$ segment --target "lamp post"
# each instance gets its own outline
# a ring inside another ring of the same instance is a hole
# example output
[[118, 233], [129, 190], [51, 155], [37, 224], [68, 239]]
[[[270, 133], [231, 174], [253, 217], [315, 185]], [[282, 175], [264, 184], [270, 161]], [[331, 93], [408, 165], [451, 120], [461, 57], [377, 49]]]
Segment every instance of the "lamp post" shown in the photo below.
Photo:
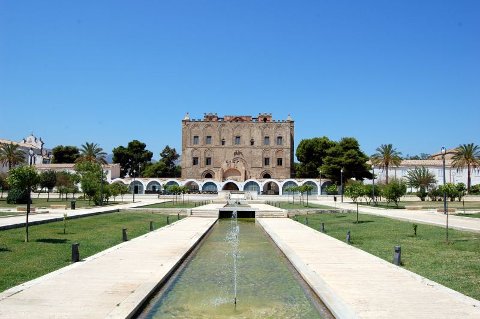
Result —
[[32, 148], [30, 148], [28, 154], [29, 152], [29, 166], [32, 166], [34, 154], [34, 152]]
[[444, 185], [443, 194], [444, 214], [446, 214], [446, 241], [448, 244], [448, 215], [447, 202], [446, 187], [445, 189], [446, 182], [446, 178], [445, 161], [445, 157], [446, 151], [445, 147], [442, 147], [441, 150], [443, 166], [443, 187]]
[[319, 194], [322, 195], [322, 182], [321, 175], [322, 171], [320, 169], [319, 172]]
[[344, 194], [343, 189], [343, 171], [344, 171], [342, 167], [340, 173], [341, 171], [341, 201], [343, 204], [343, 192]]
[[375, 179], [374, 168], [374, 164], [371, 165], [372, 171], [372, 179], [373, 177], [372, 182], [372, 202], [375, 206], [376, 202], [375, 204]]
[[133, 179], [132, 188], [133, 202], [135, 202], [135, 177], [136, 171], [134, 168], [133, 173]]

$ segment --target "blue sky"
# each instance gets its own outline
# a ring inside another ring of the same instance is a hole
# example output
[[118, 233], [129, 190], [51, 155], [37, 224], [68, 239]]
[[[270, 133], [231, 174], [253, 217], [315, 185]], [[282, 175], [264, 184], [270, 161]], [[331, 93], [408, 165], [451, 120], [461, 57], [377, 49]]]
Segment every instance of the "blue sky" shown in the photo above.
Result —
[[0, 138], [19, 140], [31, 132], [43, 138], [49, 148], [59, 144], [79, 146], [87, 141], [99, 143], [106, 151], [135, 139], [145, 142], [156, 158], [166, 144], [181, 149], [181, 120], [187, 111], [195, 118], [201, 118], [204, 113], [255, 115], [261, 112], [273, 113], [274, 118], [284, 120], [290, 112], [296, 123], [296, 145], [303, 138], [325, 136], [337, 140], [345, 136], [356, 137], [366, 154], [371, 155], [380, 144], [391, 143], [404, 154], [435, 153], [444, 145], [449, 148], [462, 143], [480, 143], [480, 2], [475, 0], [369, 1], [318, 0], [314, 1], [201, 1], [36, 1], [0, 0]]

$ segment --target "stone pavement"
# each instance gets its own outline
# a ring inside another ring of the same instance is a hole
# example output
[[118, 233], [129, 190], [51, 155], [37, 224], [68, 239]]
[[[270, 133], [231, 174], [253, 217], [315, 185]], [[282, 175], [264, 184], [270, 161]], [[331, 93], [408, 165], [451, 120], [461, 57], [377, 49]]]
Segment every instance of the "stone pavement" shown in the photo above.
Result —
[[[359, 205], [359, 211], [360, 213], [386, 217], [407, 221], [444, 227], [446, 223], [446, 215], [442, 213], [439, 213], [434, 210], [416, 210], [394, 209], [389, 209]], [[480, 232], [480, 218], [465, 217], [449, 214], [449, 228], [466, 231], [476, 232]], [[346, 203], [337, 203], [336, 207], [339, 208], [351, 210], [356, 210], [356, 204]], [[332, 206], [332, 202], [312, 201], [312, 203]]]
[[[134, 203], [130, 203], [91, 208], [80, 208], [73, 210], [55, 209], [51, 210], [47, 213], [38, 213], [29, 215], [29, 225], [32, 225], [63, 220], [64, 213], [67, 213], [68, 218], [93, 215], [116, 211], [120, 209], [127, 209], [164, 202], [168, 200], [150, 200], [148, 201], [138, 201]], [[26, 218], [24, 214], [19, 216], [5, 217], [0, 217], [0, 230], [5, 229], [16, 228], [25, 226], [25, 222]]]
[[304, 279], [320, 297], [336, 318], [476, 318], [480, 318], [480, 302], [381, 259], [290, 219], [284, 218], [259, 218], [258, 221], [291, 262]]
[[10, 289], [0, 294], [0, 318], [125, 318], [131, 315], [137, 308], [149, 295], [168, 275], [184, 256], [202, 237], [215, 222], [215, 218], [201, 218], [189, 217], [142, 236], [116, 246], [88, 258], [84, 261], [76, 263], [26, 283]]

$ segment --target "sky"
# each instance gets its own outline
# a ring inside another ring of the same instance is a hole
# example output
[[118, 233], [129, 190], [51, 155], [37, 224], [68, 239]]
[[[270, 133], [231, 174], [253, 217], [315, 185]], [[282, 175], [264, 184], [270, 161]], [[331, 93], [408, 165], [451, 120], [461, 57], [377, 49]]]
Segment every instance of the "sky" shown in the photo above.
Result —
[[181, 151], [181, 121], [188, 111], [193, 118], [202, 118], [204, 113], [215, 112], [221, 115], [257, 115], [262, 112], [272, 113], [274, 119], [286, 119], [289, 113], [295, 121], [295, 145], [305, 138], [325, 136], [337, 141], [343, 137], [356, 137], [366, 155], [371, 155], [379, 145], [391, 143], [404, 155], [438, 152], [442, 146], [452, 148], [464, 143], [480, 143], [480, 0], [406, 0], [398, 1], [350, 0], [281, 1], [277, 0], [113, 1], [90, 0], [74, 1], [55, 0], [37, 1], [0, 0], [0, 138], [18, 141], [32, 133], [44, 140], [48, 149], [58, 145], [79, 145], [89, 142], [97, 143], [108, 152], [135, 139], [145, 142], [156, 159], [167, 144]]

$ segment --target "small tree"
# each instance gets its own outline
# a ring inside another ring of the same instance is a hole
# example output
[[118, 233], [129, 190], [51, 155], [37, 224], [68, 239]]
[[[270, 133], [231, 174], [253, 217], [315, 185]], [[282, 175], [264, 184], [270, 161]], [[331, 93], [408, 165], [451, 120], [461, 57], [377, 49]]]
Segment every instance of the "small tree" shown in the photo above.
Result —
[[29, 240], [29, 219], [30, 207], [31, 203], [30, 196], [31, 189], [35, 187], [40, 181], [39, 175], [34, 167], [28, 166], [21, 166], [10, 170], [8, 178], [8, 183], [14, 188], [20, 190], [26, 190], [28, 194], [27, 208], [26, 219], [26, 226], [25, 241], [28, 242]]
[[460, 183], [456, 184], [456, 185], [458, 201], [460, 202], [465, 195], [466, 193], [466, 185], [463, 183]]
[[57, 181], [57, 175], [55, 171], [51, 170], [48, 170], [41, 173], [40, 174], [40, 188], [43, 190], [45, 187], [47, 190], [47, 203], [49, 200], [49, 194], [56, 185]]
[[445, 193], [447, 198], [451, 199], [449, 200], [453, 202], [458, 195], [458, 191], [456, 185], [452, 183], [446, 183], [445, 185], [441, 185], [439, 186], [439, 190], [442, 195]]
[[407, 175], [406, 177], [408, 186], [413, 187], [418, 189], [417, 194], [421, 201], [425, 201], [428, 193], [428, 189], [432, 187], [436, 183], [436, 179], [434, 175], [427, 168], [423, 167], [416, 167], [407, 171]]
[[387, 203], [394, 202], [397, 207], [398, 207], [398, 203], [400, 200], [400, 198], [406, 194], [407, 188], [406, 183], [402, 181], [397, 179], [392, 179], [389, 184], [384, 185], [382, 191], [383, 196], [387, 201]]
[[309, 204], [308, 205], [308, 200], [309, 194], [314, 188], [314, 186], [309, 184], [305, 184], [299, 187], [301, 188], [303, 192], [301, 193], [306, 193], [307, 197], [306, 195], [307, 201], [307, 206], [306, 204], [307, 208]]
[[0, 191], [1, 193], [0, 198], [3, 198], [3, 193], [4, 191], [9, 189], [9, 185], [7, 181], [7, 175], [3, 173], [0, 173]]
[[337, 186], [338, 185], [333, 184], [329, 185], [326, 189], [327, 194], [330, 195], [336, 195], [338, 194], [338, 190]]
[[364, 188], [364, 196], [367, 203], [376, 202], [376, 198], [380, 196], [380, 189], [379, 185], [368, 184], [363, 186]]
[[358, 199], [365, 195], [366, 191], [365, 187], [361, 182], [357, 181], [350, 181], [346, 186], [344, 195], [352, 199], [352, 201], [356, 203]]

